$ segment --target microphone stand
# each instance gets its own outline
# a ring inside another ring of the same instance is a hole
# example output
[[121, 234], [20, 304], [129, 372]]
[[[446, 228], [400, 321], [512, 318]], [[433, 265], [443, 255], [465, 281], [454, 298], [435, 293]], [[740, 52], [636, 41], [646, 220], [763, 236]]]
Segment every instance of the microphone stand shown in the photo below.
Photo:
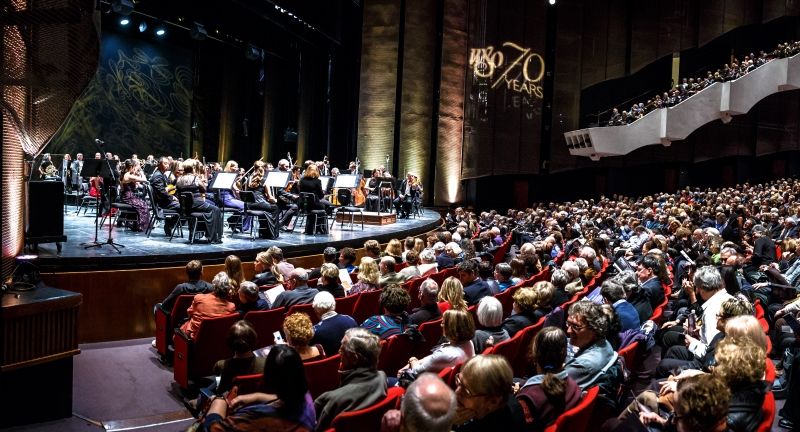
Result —
[[[108, 157], [104, 159], [108, 168], [111, 181], [106, 190], [106, 198], [109, 202], [108, 223], [109, 228], [107, 241], [103, 243], [100, 243], [96, 241], [85, 246], [84, 249], [97, 247], [101, 247], [106, 244], [110, 245], [115, 250], [120, 254], [123, 252], [119, 249], [125, 247], [124, 245], [114, 242], [112, 236], [113, 224], [111, 220], [111, 188], [116, 187], [117, 179]], [[95, 140], [97, 147], [101, 154], [105, 154], [102, 151], [102, 146], [103, 142], [99, 140]]]

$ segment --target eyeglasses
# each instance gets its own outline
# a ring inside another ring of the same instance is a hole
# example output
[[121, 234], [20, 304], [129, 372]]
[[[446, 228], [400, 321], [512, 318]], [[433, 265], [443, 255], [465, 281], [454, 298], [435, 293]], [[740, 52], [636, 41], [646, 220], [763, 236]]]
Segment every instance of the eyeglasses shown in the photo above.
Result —
[[469, 390], [463, 383], [461, 373], [458, 373], [456, 376], [455, 381], [457, 389], [460, 388], [463, 392], [465, 396], [469, 398], [476, 397], [484, 396], [484, 394], [476, 394]]
[[571, 328], [576, 331], [580, 331], [586, 328], [588, 326], [586, 325], [580, 325], [576, 323], [568, 321], [567, 320], [566, 325], [567, 327]]

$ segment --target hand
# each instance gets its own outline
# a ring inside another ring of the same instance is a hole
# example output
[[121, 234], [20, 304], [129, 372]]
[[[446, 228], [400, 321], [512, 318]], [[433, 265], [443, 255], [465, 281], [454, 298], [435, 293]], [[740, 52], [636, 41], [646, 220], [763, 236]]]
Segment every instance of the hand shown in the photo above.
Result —
[[[785, 307], [775, 312], [774, 317], [776, 319], [777, 319], [783, 316], [787, 313], [786, 309]], [[755, 289], [755, 284], [754, 287]]]
[[759, 282], [752, 285], [753, 289], [758, 290], [769, 285], [769, 282]]
[[677, 382], [674, 377], [671, 376], [667, 381], [660, 382], [661, 386], [659, 392], [659, 396], [666, 396], [675, 393], [677, 390]]
[[393, 409], [386, 412], [382, 418], [381, 423], [381, 431], [399, 431], [401, 423], [402, 418], [400, 410]]
[[661, 327], [663, 329], [667, 329], [674, 326], [678, 325], [678, 322], [676, 321], [668, 321], [664, 323], [663, 323]]
[[642, 424], [646, 426], [652, 423], [655, 423], [664, 426], [667, 424], [667, 419], [662, 418], [658, 414], [650, 412], [639, 412], [639, 420]]
[[248, 393], [250, 394], [239, 395], [233, 399], [230, 403], [230, 408], [234, 409], [239, 407], [261, 402], [269, 402], [277, 398], [276, 396], [263, 393]]
[[695, 338], [688, 334], [685, 334], [685, 346], [688, 348], [692, 343], [699, 342], [699, 340]]

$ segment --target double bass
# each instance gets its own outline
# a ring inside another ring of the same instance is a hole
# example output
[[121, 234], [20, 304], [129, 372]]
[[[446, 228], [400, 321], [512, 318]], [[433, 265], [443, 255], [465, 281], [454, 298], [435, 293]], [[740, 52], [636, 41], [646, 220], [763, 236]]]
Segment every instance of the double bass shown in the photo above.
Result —
[[[360, 178], [358, 186], [352, 193], [353, 197], [353, 204], [358, 207], [364, 206], [366, 201], [365, 184], [366, 184], [365, 180], [363, 176], [359, 174]], [[360, 174], [360, 160], [356, 156], [356, 172]]]

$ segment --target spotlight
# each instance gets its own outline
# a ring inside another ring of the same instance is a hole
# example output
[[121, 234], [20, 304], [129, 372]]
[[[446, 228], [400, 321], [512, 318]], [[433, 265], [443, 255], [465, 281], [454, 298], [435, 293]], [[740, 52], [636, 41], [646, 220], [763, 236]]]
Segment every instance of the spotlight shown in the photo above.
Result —
[[195, 40], [204, 40], [208, 35], [206, 30], [203, 24], [194, 21], [190, 34], [191, 38]]
[[551, 6], [556, 4], [556, 0], [548, 0], [548, 2]]
[[130, 19], [126, 18], [122, 18], [120, 21], [120, 25], [125, 26], [126, 26], [130, 23]]
[[164, 35], [166, 32], [164, 28], [162, 27], [160, 27], [156, 29], [155, 34], [158, 36], [164, 36]]
[[138, 29], [140, 33], [142, 33], [146, 31], [148, 27], [148, 25], [147, 23], [143, 21], [143, 22], [139, 24]]
[[132, 0], [112, 0], [111, 5], [112, 3], [112, 10], [116, 13], [121, 15], [126, 16], [130, 15], [134, 9], [134, 5]]

